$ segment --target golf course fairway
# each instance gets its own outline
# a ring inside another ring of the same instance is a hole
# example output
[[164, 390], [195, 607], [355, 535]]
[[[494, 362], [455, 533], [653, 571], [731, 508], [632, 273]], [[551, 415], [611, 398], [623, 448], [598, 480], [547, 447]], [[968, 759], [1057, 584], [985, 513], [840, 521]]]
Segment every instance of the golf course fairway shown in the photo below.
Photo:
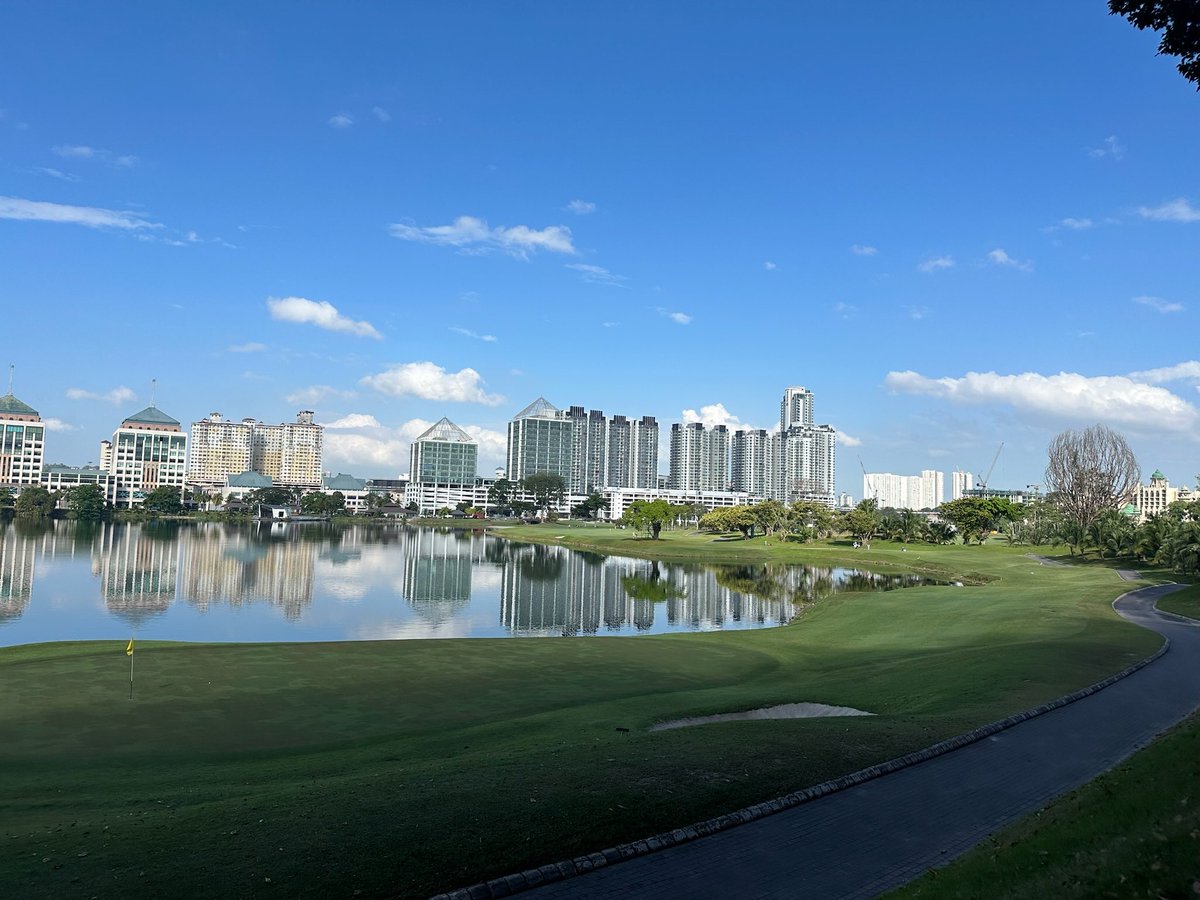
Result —
[[[845, 545], [713, 540], [711, 536], [668, 532], [654, 543], [613, 528], [573, 529], [555, 525], [509, 531], [514, 536], [670, 561], [859, 565], [879, 571], [914, 571], [967, 586], [925, 586], [880, 593], [842, 594], [808, 605], [793, 623], [776, 629], [658, 636], [269, 644], [138, 643], [136, 688], [130, 700], [125, 640], [0, 648], [0, 767], [0, 882], [13, 897], [104, 896], [422, 896], [672, 828], [785, 793], [913, 750], [1100, 680], [1155, 652], [1162, 639], [1119, 619], [1109, 604], [1131, 586], [1104, 566], [1049, 567], [1027, 557], [1028, 547], [876, 544], [867, 552]], [[876, 714], [864, 717], [734, 722], [650, 733], [656, 721], [800, 702], [849, 706]]]

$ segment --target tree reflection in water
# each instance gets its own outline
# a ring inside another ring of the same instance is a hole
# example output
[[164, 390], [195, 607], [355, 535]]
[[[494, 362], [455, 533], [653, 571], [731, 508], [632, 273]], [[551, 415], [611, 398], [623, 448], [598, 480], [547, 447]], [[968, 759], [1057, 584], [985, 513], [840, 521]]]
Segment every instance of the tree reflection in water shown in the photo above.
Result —
[[621, 582], [622, 589], [630, 599], [654, 602], [659, 602], [686, 597], [686, 591], [667, 580], [662, 579], [658, 562], [652, 560], [650, 570], [646, 575], [629, 575], [622, 577]]
[[805, 566], [760, 564], [762, 565], [716, 566], [708, 567], [719, 585], [740, 594], [758, 597], [765, 600], [789, 599], [794, 603], [811, 603], [839, 593], [886, 591], [900, 588], [935, 583], [922, 576], [913, 574], [884, 574], [852, 569]]

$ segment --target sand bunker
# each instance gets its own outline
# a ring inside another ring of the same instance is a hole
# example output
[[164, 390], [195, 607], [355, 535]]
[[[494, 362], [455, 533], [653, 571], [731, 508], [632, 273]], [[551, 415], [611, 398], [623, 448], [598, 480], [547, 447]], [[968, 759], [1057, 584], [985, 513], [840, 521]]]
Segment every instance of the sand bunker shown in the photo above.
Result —
[[785, 719], [844, 716], [872, 716], [872, 713], [848, 707], [834, 706], [817, 703], [802, 702], [786, 704], [752, 710], [699, 717], [694, 717], [659, 723], [651, 727], [651, 731], [665, 730], [720, 722], [752, 720]]

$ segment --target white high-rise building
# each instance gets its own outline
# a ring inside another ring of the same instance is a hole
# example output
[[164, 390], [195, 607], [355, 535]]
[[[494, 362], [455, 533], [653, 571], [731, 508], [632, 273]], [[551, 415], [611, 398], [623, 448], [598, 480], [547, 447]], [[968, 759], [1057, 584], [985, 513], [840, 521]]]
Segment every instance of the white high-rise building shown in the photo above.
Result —
[[478, 444], [469, 434], [444, 417], [413, 441], [410, 450], [410, 482], [414, 484], [474, 484], [477, 477]]
[[922, 470], [920, 477], [921, 484], [920, 505], [914, 508], [921, 509], [935, 509], [944, 502], [944, 473], [937, 470]]
[[238, 422], [225, 420], [219, 412], [214, 412], [205, 418], [192, 423], [190, 434], [190, 450], [187, 471], [187, 481], [191, 485], [212, 491], [221, 491], [226, 485], [228, 476], [251, 472], [253, 420]]
[[812, 501], [825, 503], [832, 507], [835, 503], [836, 435], [832, 427], [827, 425], [798, 425], [790, 428], [781, 435], [783, 495], [778, 498], [789, 504], [801, 501]]
[[934, 470], [923, 470], [920, 475], [912, 476], [897, 475], [890, 473], [868, 473], [864, 475], [864, 499], [875, 499], [879, 508], [910, 509], [915, 510], [934, 509], [944, 501], [943, 483], [944, 473]]
[[693, 422], [685, 424], [675, 423], [671, 428], [668, 488], [672, 490], [701, 490], [704, 469], [703, 458], [705, 447], [705, 430], [702, 423]]
[[568, 485], [570, 491], [577, 494], [587, 494], [594, 490], [601, 490], [608, 482], [607, 420], [601, 410], [586, 411], [583, 406], [571, 406], [566, 414], [572, 423], [572, 467]]
[[508, 424], [507, 478], [517, 482], [532, 474], [550, 474], [562, 477], [570, 489], [572, 485], [574, 456], [574, 423], [566, 414], [540, 396], [516, 415]]
[[957, 471], [951, 472], [952, 492], [951, 500], [957, 500], [962, 498], [966, 495], [966, 491], [974, 490], [974, 476], [971, 472]]
[[180, 423], [154, 406], [150, 406], [124, 420], [112, 436], [109, 473], [113, 478], [114, 504], [119, 507], [129, 508], [140, 506], [147, 494], [159, 487], [170, 487], [182, 491], [185, 476], [187, 436], [182, 430]]
[[720, 424], [707, 429], [702, 423], [694, 422], [685, 424], [673, 423], [671, 433], [669, 488], [675, 490], [706, 491], [729, 491], [730, 436], [726, 426]]
[[638, 420], [615, 414], [608, 422], [605, 461], [606, 479], [603, 486], [617, 488], [649, 488], [656, 486], [659, 426], [653, 416], [645, 416]]
[[800, 386], [792, 386], [785, 389], [780, 406], [780, 432], [778, 437], [777, 462], [774, 491], [771, 496], [784, 502], [813, 501], [835, 506], [836, 454], [836, 434], [830, 425], [814, 425], [814, 397], [812, 391]]
[[271, 478], [276, 486], [298, 488], [306, 490], [321, 490], [323, 475], [323, 428], [313, 421], [313, 411], [304, 410], [297, 413], [296, 422], [270, 425], [255, 421], [252, 426], [251, 470]]
[[813, 422], [813, 393], [802, 386], [793, 386], [785, 389], [781, 404], [780, 427], [781, 433], [785, 433], [791, 428], [797, 426], [811, 426]]
[[731, 437], [731, 450], [730, 489], [734, 491], [743, 491], [756, 496], [767, 497], [774, 496], [770, 478], [774, 473], [776, 466], [767, 463], [772, 447], [771, 437], [764, 429], [737, 431]]
[[45, 426], [37, 411], [18, 399], [10, 392], [0, 398], [0, 485], [38, 485], [41, 479], [44, 457], [44, 444]]
[[227, 420], [217, 411], [192, 424], [191, 445], [187, 471], [189, 484], [212, 490], [222, 490], [226, 485], [228, 477], [252, 471], [270, 478], [275, 486], [321, 490], [323, 474], [323, 427], [313, 422], [312, 411], [300, 411], [294, 423], [266, 424], [252, 418], [244, 418], [239, 422]]

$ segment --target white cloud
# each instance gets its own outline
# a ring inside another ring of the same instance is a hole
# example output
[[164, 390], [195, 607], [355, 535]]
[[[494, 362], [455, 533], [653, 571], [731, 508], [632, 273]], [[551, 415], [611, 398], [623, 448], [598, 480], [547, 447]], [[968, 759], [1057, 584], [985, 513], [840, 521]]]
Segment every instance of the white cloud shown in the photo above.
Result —
[[374, 106], [372, 109], [372, 113], [377, 120], [384, 123], [391, 121], [391, 114], [385, 109], [379, 106]]
[[874, 256], [878, 252], [876, 247], [868, 245], [852, 244], [849, 249], [853, 254], [863, 256]]
[[61, 157], [66, 159], [99, 161], [120, 168], [131, 168], [137, 165], [139, 158], [131, 154], [118, 154], [110, 150], [95, 148], [84, 145], [60, 145], [52, 148], [52, 152]]
[[1015, 268], [1026, 273], [1032, 271], [1033, 267], [1032, 261], [1026, 260], [1019, 260], [1009, 256], [1005, 250], [1001, 248], [996, 248], [987, 254], [988, 260], [994, 264], [997, 265]]
[[408, 460], [410, 443], [388, 434], [369, 434], [338, 432], [324, 434], [323, 455], [326, 462], [353, 470], [376, 470], [371, 474], [378, 475], [407, 471], [409, 464]]
[[580, 273], [583, 280], [590, 283], [619, 287], [623, 287], [627, 277], [613, 273], [602, 267], [590, 264], [574, 263], [564, 265], [569, 269]]
[[79, 426], [71, 425], [58, 418], [50, 417], [42, 420], [42, 424], [50, 431], [58, 432], [62, 432], [79, 430]]
[[77, 388], [71, 388], [67, 390], [66, 395], [70, 400], [96, 400], [117, 405], [134, 400], [136, 396], [132, 390], [124, 386], [120, 386], [105, 393], [99, 393]]
[[837, 443], [847, 447], [857, 447], [862, 445], [862, 441], [840, 430], [835, 427], [836, 437]]
[[471, 216], [460, 216], [450, 225], [422, 227], [406, 224], [389, 225], [389, 233], [398, 239], [462, 248], [477, 252], [499, 249], [519, 258], [526, 258], [532, 252], [543, 250], [574, 255], [576, 251], [569, 228], [565, 226], [551, 226], [538, 230], [522, 225], [489, 227], [484, 220]]
[[1176, 365], [1131, 373], [1128, 377], [1134, 380], [1149, 383], [1158, 383], [1182, 380], [1200, 380], [1200, 361], [1187, 361]]
[[354, 392], [340, 390], [328, 385], [312, 385], [293, 392], [283, 399], [290, 404], [317, 405], [327, 400], [334, 399], [351, 399], [356, 396]]
[[768, 271], [774, 271], [777, 267], [776, 263], [770, 260], [764, 262], [764, 269]]
[[96, 157], [96, 150], [88, 146], [78, 145], [61, 145], [52, 148], [52, 152], [61, 157], [72, 159], [90, 159]]
[[1200, 209], [1194, 208], [1186, 198], [1178, 198], [1156, 207], [1140, 207], [1138, 211], [1143, 218], [1158, 221], [1169, 221], [1181, 223], [1188, 223], [1200, 221]]
[[322, 329], [382, 339], [382, 335], [367, 321], [355, 321], [341, 315], [333, 305], [326, 301], [315, 301], [299, 297], [286, 298], [268, 298], [267, 305], [272, 319], [304, 324], [313, 324]]
[[924, 306], [906, 306], [905, 309], [912, 320], [922, 320], [929, 314], [929, 308]]
[[1093, 227], [1094, 223], [1092, 219], [1084, 217], [1084, 218], [1067, 217], [1062, 219], [1059, 224], [1063, 227], [1075, 230], [1085, 230]]
[[1132, 302], [1149, 307], [1160, 313], [1166, 314], [1184, 311], [1185, 308], [1183, 304], [1178, 302], [1167, 301], [1161, 298], [1150, 296], [1140, 296], [1133, 298]]
[[448, 330], [468, 337], [486, 342], [495, 342], [498, 340], [496, 336], [489, 334], [480, 334], [468, 329], [456, 326], [450, 326]]
[[260, 352], [267, 350], [267, 345], [257, 342], [248, 342], [241, 344], [231, 345], [227, 348], [227, 352], [242, 353]]
[[1020, 411], [1058, 419], [1105, 421], [1143, 430], [1185, 432], [1194, 428], [1197, 421], [1196, 408], [1164, 388], [1147, 385], [1124, 376], [1088, 376], [1064, 372], [1049, 376], [1030, 372], [1014, 375], [970, 372], [960, 378], [931, 379], [912, 371], [892, 371], [885, 377], [885, 384], [892, 392], [932, 396], [967, 405], [1006, 405]]
[[832, 310], [846, 319], [853, 317], [858, 311], [857, 306], [845, 302], [839, 301], [832, 306]]
[[369, 428], [378, 428], [382, 427], [376, 418], [371, 414], [352, 413], [332, 422], [324, 424], [323, 428], [337, 430]]
[[353, 125], [355, 121], [353, 117], [349, 114], [344, 112], [339, 112], [328, 119], [327, 124], [336, 129], [342, 129], [347, 128]]
[[462, 428], [479, 443], [478, 453], [481, 461], [486, 459], [492, 463], [492, 467], [505, 461], [507, 453], [507, 434], [476, 425], [467, 425]]
[[34, 171], [36, 171], [57, 179], [69, 182], [78, 182], [81, 178], [75, 174], [65, 173], [55, 168], [47, 167], [35, 167]]
[[671, 311], [662, 307], [656, 307], [656, 311], [661, 315], [680, 325], [687, 325], [692, 322], [693, 317], [686, 313], [678, 311]]
[[0, 196], [0, 219], [76, 224], [94, 228], [112, 228], [134, 231], [142, 229], [157, 229], [163, 226], [146, 220], [138, 213], [91, 207], [84, 207], [28, 200], [20, 198]]
[[601, 323], [602, 327], [607, 328], [611, 328], [619, 326], [620, 323], [616, 321], [605, 321]]
[[565, 209], [577, 215], [588, 215], [594, 213], [597, 208], [596, 203], [579, 199], [574, 199], [567, 204]]
[[931, 273], [938, 270], [951, 268], [955, 266], [955, 262], [952, 256], [943, 256], [926, 259], [917, 265], [918, 270], [925, 273]]
[[455, 373], [450, 373], [433, 362], [426, 361], [397, 365], [383, 372], [362, 378], [360, 383], [389, 396], [414, 396], [430, 400], [471, 403], [495, 406], [504, 402], [504, 396], [486, 393], [483, 388], [484, 382], [479, 373], [471, 368], [465, 368]]
[[751, 425], [741, 422], [739, 417], [729, 412], [721, 402], [702, 406], [698, 411], [694, 409], [684, 409], [681, 413], [685, 424], [690, 423], [703, 423], [707, 429], [722, 424], [731, 430], [739, 430], [752, 429]]
[[1088, 155], [1094, 158], [1110, 158], [1117, 162], [1125, 156], [1125, 149], [1119, 142], [1116, 136], [1112, 135], [1104, 139], [1100, 147], [1088, 148]]

